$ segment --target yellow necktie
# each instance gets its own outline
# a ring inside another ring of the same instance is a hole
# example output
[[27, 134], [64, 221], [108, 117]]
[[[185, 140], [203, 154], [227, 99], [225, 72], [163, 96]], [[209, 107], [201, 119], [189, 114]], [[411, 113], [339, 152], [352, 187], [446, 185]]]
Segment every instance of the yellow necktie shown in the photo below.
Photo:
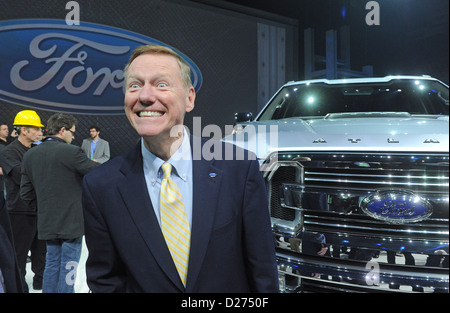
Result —
[[182, 196], [178, 187], [170, 177], [172, 166], [168, 163], [164, 163], [161, 167], [163, 172], [163, 177], [161, 185], [160, 203], [161, 219], [161, 228], [167, 245], [184, 286], [186, 286], [190, 244], [190, 227], [187, 218], [183, 201]]

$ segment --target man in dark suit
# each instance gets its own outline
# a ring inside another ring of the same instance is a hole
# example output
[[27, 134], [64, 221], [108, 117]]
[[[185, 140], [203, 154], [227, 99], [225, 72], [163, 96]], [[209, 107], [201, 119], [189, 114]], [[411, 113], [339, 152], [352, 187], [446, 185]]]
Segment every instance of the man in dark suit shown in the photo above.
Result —
[[38, 239], [46, 241], [47, 251], [43, 283], [43, 293], [65, 293], [74, 292], [74, 275], [81, 255], [82, 239], [84, 232], [84, 222], [81, 202], [82, 184], [82, 177], [99, 164], [87, 158], [80, 147], [70, 144], [73, 140], [77, 121], [71, 114], [57, 113], [50, 117], [47, 123], [48, 136], [42, 143], [25, 154], [22, 165], [22, 174], [20, 188], [20, 197], [31, 207], [37, 207], [38, 217]]
[[[244, 160], [224, 160], [225, 150], [238, 148], [220, 143], [211, 146], [219, 150], [209, 151], [205, 159], [201, 152], [205, 146], [198, 138], [189, 136], [183, 127], [184, 115], [194, 108], [195, 91], [191, 84], [189, 68], [182, 58], [170, 49], [159, 46], [141, 46], [134, 51], [125, 70], [125, 112], [131, 124], [143, 139], [128, 152], [108, 162], [85, 176], [83, 184], [83, 202], [85, 221], [85, 233], [89, 254], [86, 266], [88, 285], [93, 292], [278, 292], [278, 281], [274, 248], [264, 181], [259, 170], [259, 165], [252, 154]], [[167, 231], [167, 198], [179, 194], [177, 205], [181, 206], [186, 224], [178, 224], [178, 229]], [[186, 236], [177, 235], [177, 244], [166, 234], [186, 228]], [[168, 162], [173, 171], [167, 177], [165, 169]], [[169, 180], [175, 182], [169, 190], [164, 188]], [[221, 156], [212, 159], [210, 155]], [[189, 262], [180, 265], [181, 260]], [[188, 257], [183, 256], [187, 249]]]

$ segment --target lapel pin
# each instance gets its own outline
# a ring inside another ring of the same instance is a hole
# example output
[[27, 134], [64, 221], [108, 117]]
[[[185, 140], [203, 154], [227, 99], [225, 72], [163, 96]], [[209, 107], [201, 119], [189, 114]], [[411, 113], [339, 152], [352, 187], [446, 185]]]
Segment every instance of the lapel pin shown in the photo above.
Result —
[[209, 173], [209, 176], [212, 181], [215, 182], [215, 177], [218, 175], [215, 173]]

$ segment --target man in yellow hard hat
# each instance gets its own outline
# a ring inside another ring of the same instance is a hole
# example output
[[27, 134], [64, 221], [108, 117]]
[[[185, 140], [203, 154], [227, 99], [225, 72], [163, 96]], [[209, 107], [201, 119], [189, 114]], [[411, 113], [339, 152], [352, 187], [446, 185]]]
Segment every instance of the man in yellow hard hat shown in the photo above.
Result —
[[46, 247], [45, 242], [37, 239], [37, 213], [35, 209], [31, 208], [21, 199], [20, 194], [21, 169], [23, 156], [32, 146], [32, 144], [41, 138], [43, 125], [40, 118], [36, 112], [31, 110], [23, 110], [18, 113], [15, 118], [13, 124], [18, 133], [18, 137], [1, 151], [0, 160], [0, 165], [3, 171], [6, 189], [6, 204], [10, 219], [13, 233], [14, 242], [17, 258], [25, 286], [25, 291], [29, 291], [25, 282], [27, 252], [31, 250], [32, 270], [35, 275], [33, 281], [33, 288], [38, 290], [42, 288], [42, 281], [45, 264], [45, 259]]

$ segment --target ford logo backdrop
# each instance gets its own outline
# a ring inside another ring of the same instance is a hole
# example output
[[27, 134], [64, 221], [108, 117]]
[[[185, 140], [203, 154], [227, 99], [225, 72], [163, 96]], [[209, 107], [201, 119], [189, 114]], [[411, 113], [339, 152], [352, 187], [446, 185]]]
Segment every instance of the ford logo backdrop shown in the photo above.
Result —
[[432, 214], [432, 205], [427, 201], [411, 191], [405, 190], [382, 190], [384, 191], [379, 191], [363, 199], [360, 204], [361, 207], [366, 214], [376, 219], [382, 220], [393, 223], [402, 224], [412, 222], [417, 222], [426, 218]]
[[191, 69], [191, 78], [196, 92], [201, 88], [202, 76], [198, 67], [187, 56], [166, 44], [152, 38], [121, 29], [103, 25], [81, 22], [79, 26], [69, 26], [62, 20], [40, 19], [29, 19], [27, 20], [18, 20], [0, 21], [0, 99], [13, 103], [46, 110], [88, 114], [123, 114], [123, 69], [135, 47], [147, 44], [158, 44], [167, 46], [178, 52], [187, 62]]

